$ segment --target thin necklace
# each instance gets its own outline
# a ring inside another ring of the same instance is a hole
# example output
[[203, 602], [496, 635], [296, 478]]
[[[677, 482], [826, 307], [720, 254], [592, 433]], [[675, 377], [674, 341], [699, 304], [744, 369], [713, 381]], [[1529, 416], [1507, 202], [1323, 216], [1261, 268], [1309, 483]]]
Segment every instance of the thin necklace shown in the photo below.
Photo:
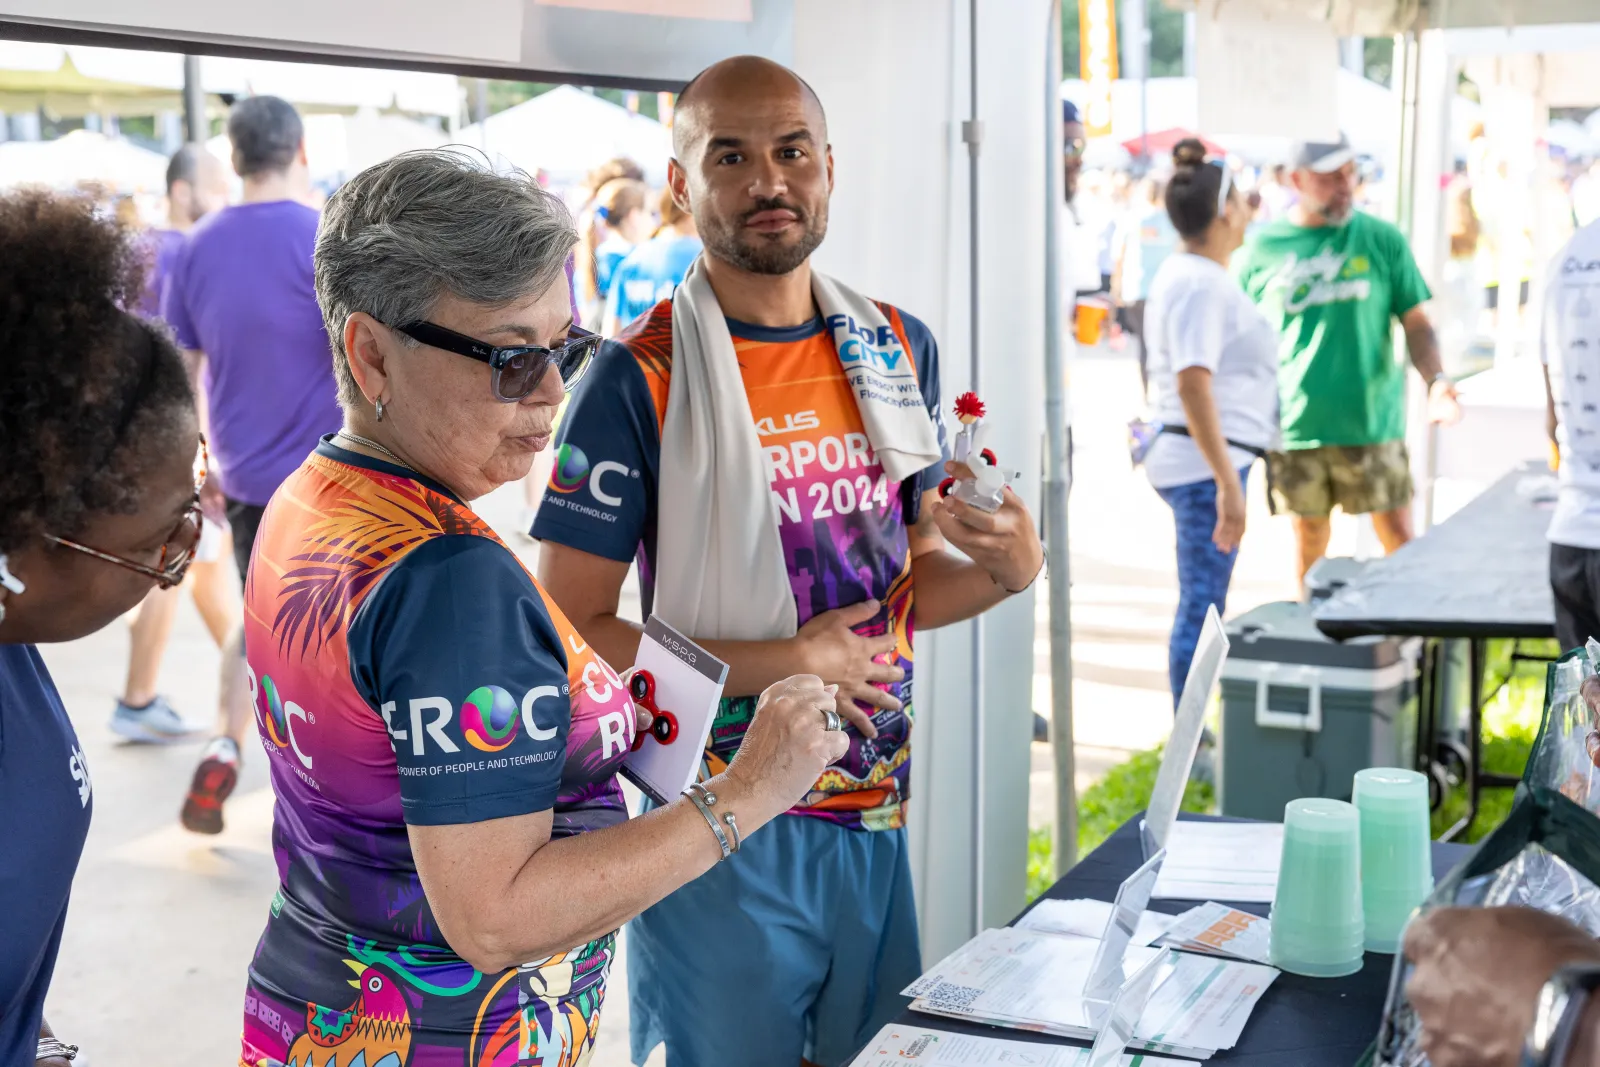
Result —
[[408, 465], [401, 458], [381, 444], [343, 429], [337, 434], [353, 442], [381, 453], [408, 470], [414, 470]]

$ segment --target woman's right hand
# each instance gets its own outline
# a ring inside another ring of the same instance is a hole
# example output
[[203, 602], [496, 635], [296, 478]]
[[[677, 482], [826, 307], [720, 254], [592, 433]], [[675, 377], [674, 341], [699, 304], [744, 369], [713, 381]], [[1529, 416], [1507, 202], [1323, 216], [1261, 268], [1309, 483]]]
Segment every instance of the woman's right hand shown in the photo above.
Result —
[[827, 711], [836, 711], [837, 685], [825, 685], [816, 675], [796, 675], [772, 684], [760, 696], [751, 722], [725, 776], [737, 784], [745, 806], [753, 804], [756, 811], [739, 813], [744, 824], [751, 829], [788, 810], [805, 797], [824, 769], [842, 757], [850, 745], [844, 730], [827, 730]]
[[1234, 472], [1227, 480], [1219, 481], [1217, 496], [1217, 520], [1212, 539], [1220, 553], [1230, 553], [1239, 547], [1246, 527], [1246, 500], [1244, 490], [1238, 475]]

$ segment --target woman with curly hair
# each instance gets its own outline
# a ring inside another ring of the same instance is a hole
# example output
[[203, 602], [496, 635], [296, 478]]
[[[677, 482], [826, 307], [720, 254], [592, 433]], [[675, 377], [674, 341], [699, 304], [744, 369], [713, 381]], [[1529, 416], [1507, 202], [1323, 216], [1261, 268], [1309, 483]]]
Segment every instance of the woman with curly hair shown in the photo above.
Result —
[[0, 195], [0, 457], [0, 689], [0, 1064], [67, 1064], [76, 1050], [57, 1042], [41, 1016], [63, 928], [69, 893], [91, 815], [91, 778], [69, 718], [35, 645], [87, 636], [139, 603], [154, 585], [169, 587], [181, 581], [199, 537], [198, 471], [205, 470], [194, 400], [180, 356], [161, 329], [128, 312], [141, 298], [143, 256], [135, 240], [113, 222], [97, 219], [90, 200], [32, 191]]

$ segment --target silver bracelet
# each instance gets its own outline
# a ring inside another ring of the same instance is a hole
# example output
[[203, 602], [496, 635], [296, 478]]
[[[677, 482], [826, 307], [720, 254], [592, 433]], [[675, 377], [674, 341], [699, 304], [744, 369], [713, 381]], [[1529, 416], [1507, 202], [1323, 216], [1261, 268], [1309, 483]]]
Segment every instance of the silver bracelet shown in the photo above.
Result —
[[[722, 814], [722, 820], [727, 826], [732, 838], [731, 845], [731, 853], [737, 853], [741, 848], [741, 837], [737, 827], [735, 813], [729, 811]], [[700, 783], [696, 782], [690, 786], [690, 790], [703, 799], [707, 806], [717, 804], [717, 796]]]
[[51, 1058], [64, 1058], [70, 1062], [76, 1058], [80, 1050], [78, 1046], [64, 1043], [53, 1037], [48, 1038], [40, 1038], [37, 1043], [36, 1061]]
[[698, 809], [715, 835], [722, 850], [721, 859], [725, 860], [740, 849], [740, 838], [733, 812], [724, 813], [723, 819], [732, 835], [732, 842], [710, 807], [718, 801], [716, 795], [698, 782], [690, 785], [684, 794]]

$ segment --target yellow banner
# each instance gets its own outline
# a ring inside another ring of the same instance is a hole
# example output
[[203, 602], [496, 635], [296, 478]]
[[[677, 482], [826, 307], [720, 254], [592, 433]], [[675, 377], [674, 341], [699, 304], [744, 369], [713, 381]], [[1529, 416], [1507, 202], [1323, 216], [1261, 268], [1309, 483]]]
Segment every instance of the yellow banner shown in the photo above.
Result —
[[1108, 136], [1112, 129], [1112, 86], [1118, 75], [1118, 61], [1115, 0], [1079, 0], [1081, 77], [1086, 84], [1087, 98], [1082, 114], [1087, 137]]

